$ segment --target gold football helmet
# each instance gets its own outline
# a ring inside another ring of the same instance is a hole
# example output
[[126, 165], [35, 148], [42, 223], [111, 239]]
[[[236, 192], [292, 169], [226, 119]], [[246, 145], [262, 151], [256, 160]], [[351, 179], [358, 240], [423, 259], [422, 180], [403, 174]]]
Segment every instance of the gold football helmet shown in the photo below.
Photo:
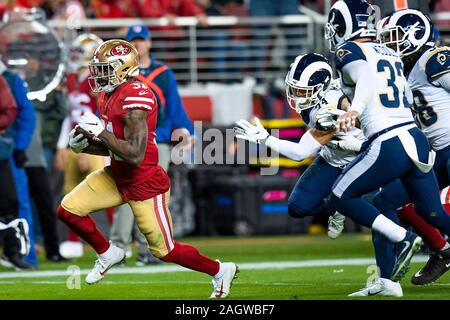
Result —
[[128, 78], [139, 74], [138, 65], [138, 53], [134, 46], [125, 40], [114, 39], [105, 42], [96, 50], [92, 59], [89, 64], [89, 68], [90, 74], [89, 78], [89, 83], [93, 92], [97, 93], [101, 91], [111, 92], [121, 84], [125, 82]]
[[85, 33], [81, 34], [72, 41], [70, 48], [69, 55], [71, 66], [73, 70], [77, 70], [83, 67], [87, 68], [91, 59], [92, 59], [95, 51], [104, 41], [96, 35], [92, 33]]

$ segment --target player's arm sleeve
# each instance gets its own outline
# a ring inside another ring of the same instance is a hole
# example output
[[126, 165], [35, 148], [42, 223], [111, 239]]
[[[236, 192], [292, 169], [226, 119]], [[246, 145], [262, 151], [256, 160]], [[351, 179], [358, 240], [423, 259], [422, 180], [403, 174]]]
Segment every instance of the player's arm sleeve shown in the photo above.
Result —
[[270, 147], [273, 150], [293, 160], [298, 161], [302, 160], [317, 153], [322, 146], [311, 134], [309, 129], [301, 138], [298, 143], [293, 142], [279, 139], [273, 136], [269, 136], [266, 141], [266, 146]]
[[449, 93], [450, 91], [450, 72], [445, 74], [436, 79], [435, 83], [447, 90]]
[[354, 96], [348, 111], [356, 111], [361, 114], [372, 98], [373, 93], [373, 89], [369, 84], [373, 81], [374, 77], [373, 73], [367, 62], [362, 60], [357, 60], [345, 65], [342, 69], [342, 73], [346, 75], [356, 86]]
[[356, 86], [355, 93], [352, 103], [348, 111], [356, 111], [362, 114], [362, 111], [370, 100], [372, 95], [371, 88], [367, 84], [373, 82], [373, 73], [368, 65], [366, 56], [362, 48], [356, 42], [345, 42], [337, 48], [334, 57], [335, 67], [341, 75], [343, 83], [350, 86], [354, 85]]
[[[122, 103], [123, 115], [130, 111], [135, 110], [142, 110], [151, 113], [156, 112], [157, 108], [156, 98], [151, 92], [141, 96], [140, 97], [137, 90], [133, 90], [128, 93], [127, 96], [122, 99]], [[147, 89], [148, 93], [151, 90]]]
[[59, 137], [57, 143], [57, 148], [60, 149], [64, 149], [68, 147], [69, 141], [69, 137], [71, 129], [71, 123], [70, 116], [67, 116], [63, 121], [61, 128]]
[[366, 55], [363, 50], [359, 45], [354, 42], [345, 42], [337, 48], [334, 57], [335, 68], [340, 71], [347, 65], [353, 62], [358, 61], [367, 61]]
[[444, 75], [450, 73], [450, 48], [438, 51], [432, 54], [427, 61], [425, 67], [425, 72], [429, 81], [435, 84], [436, 81]]
[[16, 134], [14, 140], [15, 145], [15, 149], [20, 150], [26, 150], [31, 142], [34, 130], [35, 129], [36, 117], [35, 111], [32, 102], [28, 99], [27, 94], [28, 93], [24, 82], [18, 75], [14, 75], [14, 83], [13, 92], [18, 108], [18, 118], [16, 130]]
[[169, 116], [169, 118], [173, 120], [173, 128], [186, 128], [192, 136], [194, 134], [194, 130], [193, 125], [191, 120], [188, 116], [182, 103], [182, 101], [177, 88], [177, 83], [174, 76], [173, 72], [170, 70], [168, 70], [169, 82], [168, 80], [169, 85], [168, 86], [169, 90], [168, 94], [166, 98], [166, 106]]

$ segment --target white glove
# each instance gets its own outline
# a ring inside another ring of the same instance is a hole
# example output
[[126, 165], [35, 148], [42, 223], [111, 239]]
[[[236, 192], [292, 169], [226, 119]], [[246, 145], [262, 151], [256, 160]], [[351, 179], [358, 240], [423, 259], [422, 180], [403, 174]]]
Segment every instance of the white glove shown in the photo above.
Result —
[[81, 118], [79, 123], [78, 124], [81, 128], [92, 134], [97, 137], [100, 133], [104, 131], [104, 127], [101, 121], [96, 115], [91, 112], [85, 112]]
[[69, 135], [69, 145], [72, 151], [76, 152], [74, 153], [79, 153], [88, 146], [89, 146], [89, 143], [82, 133], [80, 133], [76, 135], [75, 129], [72, 129], [72, 130]]
[[339, 116], [345, 113], [345, 111], [338, 109], [334, 108], [324, 107], [319, 110], [316, 115], [315, 119], [316, 125], [315, 124], [316, 129], [320, 130], [327, 131], [335, 129], [336, 125], [336, 122]]
[[335, 136], [336, 139], [334, 139], [328, 142], [327, 145], [334, 149], [336, 149], [344, 151], [359, 152], [362, 146], [362, 141], [355, 137], [350, 135], [344, 135], [340, 136]]
[[237, 138], [247, 140], [256, 143], [260, 143], [269, 137], [269, 133], [262, 125], [257, 117], [255, 117], [254, 120], [257, 125], [253, 125], [246, 120], [242, 119], [236, 122], [237, 126], [233, 128]]

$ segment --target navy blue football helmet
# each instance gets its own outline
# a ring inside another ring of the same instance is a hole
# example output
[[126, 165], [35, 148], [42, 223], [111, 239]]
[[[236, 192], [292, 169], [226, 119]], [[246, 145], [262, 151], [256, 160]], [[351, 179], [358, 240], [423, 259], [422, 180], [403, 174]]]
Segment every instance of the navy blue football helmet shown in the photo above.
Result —
[[300, 113], [304, 110], [315, 106], [323, 100], [325, 93], [329, 90], [332, 78], [332, 69], [327, 59], [319, 54], [311, 53], [309, 54], [297, 56], [293, 63], [291, 65], [285, 79], [286, 87], [286, 94], [289, 105], [298, 113]]
[[403, 58], [416, 52], [425, 45], [433, 46], [433, 27], [430, 19], [420, 11], [411, 9], [405, 9], [396, 12], [390, 16], [383, 19], [377, 24], [378, 38], [381, 42], [395, 51]]
[[331, 8], [328, 17], [328, 21], [325, 28], [325, 37], [329, 42], [331, 52], [334, 52], [337, 45], [346, 41], [364, 37], [376, 37], [376, 32], [375, 9], [365, 0], [338, 0]]

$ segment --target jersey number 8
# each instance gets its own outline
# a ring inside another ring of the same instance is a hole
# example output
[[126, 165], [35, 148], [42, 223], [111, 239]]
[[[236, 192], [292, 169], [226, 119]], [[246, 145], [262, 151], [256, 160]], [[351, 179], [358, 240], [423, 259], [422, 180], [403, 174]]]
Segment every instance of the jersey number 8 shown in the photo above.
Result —
[[412, 109], [415, 118], [421, 128], [430, 126], [434, 124], [437, 120], [437, 115], [431, 106], [429, 106], [423, 94], [417, 90], [413, 90], [414, 103]]

